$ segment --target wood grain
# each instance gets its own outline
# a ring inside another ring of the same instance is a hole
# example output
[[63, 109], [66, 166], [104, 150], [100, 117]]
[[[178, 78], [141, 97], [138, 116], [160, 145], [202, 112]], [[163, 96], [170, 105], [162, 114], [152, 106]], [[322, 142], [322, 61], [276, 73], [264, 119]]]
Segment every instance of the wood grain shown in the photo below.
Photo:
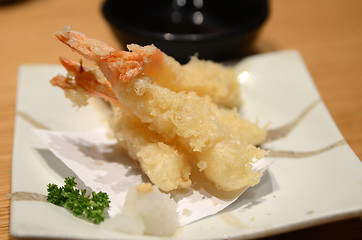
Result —
[[[259, 53], [275, 51], [286, 49], [295, 49], [300, 52], [323, 99], [344, 137], [358, 157], [362, 158], [362, 5], [362, 1], [358, 0], [341, 1], [337, 0], [275, 0], [270, 2], [270, 15], [268, 21], [263, 27], [255, 46], [254, 52]], [[8, 197], [11, 187], [11, 163], [14, 121], [14, 112], [16, 100], [16, 90], [17, 72], [19, 65], [26, 63], [58, 63], [58, 56], [69, 56], [77, 59], [79, 57], [62, 46], [54, 40], [53, 33], [67, 25], [85, 32], [90, 36], [100, 38], [106, 42], [118, 48], [119, 44], [113, 35], [100, 10], [103, 1], [99, 0], [54, 1], [38, 0], [16, 1], [12, 4], [0, 4], [0, 67], [1, 94], [0, 109], [0, 165], [0, 239], [9, 239], [9, 223], [10, 201]], [[344, 221], [271, 237], [270, 239], [306, 239], [330, 239], [339, 236], [348, 236], [344, 239], [362, 239], [362, 225], [360, 219], [351, 219]]]

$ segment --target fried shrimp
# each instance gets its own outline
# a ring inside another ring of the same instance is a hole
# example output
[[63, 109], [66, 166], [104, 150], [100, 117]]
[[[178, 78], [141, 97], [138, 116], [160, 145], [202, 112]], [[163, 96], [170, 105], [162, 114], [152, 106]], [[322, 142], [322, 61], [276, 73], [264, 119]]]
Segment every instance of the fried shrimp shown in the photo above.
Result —
[[248, 143], [240, 141], [229, 131], [227, 126], [222, 122], [212, 110], [211, 103], [206, 101], [200, 97], [193, 93], [176, 93], [168, 89], [160, 87], [152, 83], [150, 78], [141, 75], [132, 79], [127, 83], [123, 83], [119, 81], [117, 85], [112, 80], [117, 97], [124, 106], [132, 111], [143, 123], [146, 123], [151, 130], [162, 136], [166, 143], [175, 143], [182, 146], [188, 153], [192, 153], [198, 163], [203, 162], [202, 167], [198, 165], [204, 172], [208, 179], [215, 183], [221, 189], [227, 191], [237, 190], [247, 185], [253, 186], [260, 181], [261, 174], [253, 172], [250, 164], [255, 158], [259, 159], [263, 157], [265, 152]]
[[186, 188], [191, 186], [190, 174], [191, 172], [191, 165], [183, 152], [179, 151], [174, 147], [162, 142], [155, 132], [150, 131], [145, 125], [130, 112], [120, 108], [114, 108], [114, 117], [112, 120], [111, 125], [116, 138], [121, 146], [127, 151], [131, 158], [138, 160], [142, 170], [150, 179], [157, 186], [164, 191], [168, 191], [180, 188]]
[[[149, 152], [169, 152], [163, 148], [174, 149], [165, 158], [159, 157], [160, 161], [164, 159], [172, 164], [172, 160], [166, 160], [174, 155], [183, 160], [178, 161], [179, 166], [174, 169], [189, 169], [190, 164], [195, 163], [208, 179], [220, 189], [226, 191], [238, 190], [246, 186], [253, 186], [258, 183], [262, 174], [252, 171], [252, 162], [263, 157], [267, 152], [252, 145], [262, 142], [265, 137], [265, 129], [261, 129], [246, 120], [237, 120], [236, 114], [229, 110], [221, 109], [208, 97], [202, 97], [193, 91], [174, 91], [154, 82], [153, 76], [157, 79], [155, 72], [161, 73], [169, 71], [158, 64], [167, 56], [151, 45], [144, 48], [132, 48], [132, 52], [117, 51], [101, 41], [87, 38], [84, 34], [66, 29], [56, 34], [57, 38], [77, 52], [96, 63], [106, 78], [104, 82], [105, 87], [100, 87], [95, 83], [90, 91], [79, 84], [75, 84], [90, 94], [104, 98], [112, 103], [115, 96], [119, 102], [113, 104], [125, 110], [118, 111], [114, 123], [114, 128], [117, 138], [127, 148], [129, 153], [139, 160], [142, 166], [142, 157], [149, 155], [146, 145], [152, 142], [157, 144], [159, 148]], [[189, 183], [188, 178], [189, 170], [181, 171], [178, 180]], [[235, 126], [241, 127], [245, 132], [235, 132]], [[153, 164], [161, 167], [163, 163], [155, 160]], [[171, 77], [168, 80], [170, 84], [178, 79]], [[236, 119], [228, 126], [228, 119]], [[144, 172], [148, 175], [148, 167], [144, 167]], [[125, 124], [128, 117], [133, 120]], [[160, 170], [157, 174], [166, 175]], [[93, 90], [99, 93], [94, 95]], [[165, 73], [164, 76], [172, 76]], [[130, 126], [131, 132], [126, 126]], [[141, 139], [135, 140], [141, 135]], [[133, 143], [128, 142], [131, 138]], [[147, 153], [141, 154], [142, 150]], [[252, 131], [247, 130], [252, 127]]]
[[[187, 64], [182, 65], [173, 58], [163, 53], [162, 58], [159, 58], [159, 63], [146, 71], [147, 75], [151, 77], [153, 81], [160, 85], [176, 92], [184, 91], [197, 93], [200, 96], [208, 96], [217, 104], [230, 108], [239, 106], [241, 102], [240, 91], [240, 87], [238, 82], [236, 73], [233, 68], [224, 66], [211, 61], [201, 60], [194, 56], [191, 59]], [[128, 49], [134, 53], [141, 51], [145, 48], [135, 44], [128, 45]], [[153, 46], [147, 46], [149, 52], [152, 48], [157, 49]]]
[[87, 100], [90, 96], [99, 97], [111, 103], [113, 113], [113, 117], [109, 123], [120, 145], [129, 155], [133, 159], [139, 161], [141, 169], [150, 179], [155, 184], [164, 191], [168, 191], [180, 188], [188, 188], [192, 183], [190, 179], [191, 166], [184, 154], [173, 147], [162, 142], [156, 134], [143, 125], [135, 115], [123, 108], [116, 97], [107, 80], [98, 73], [97, 69], [89, 69], [76, 62], [66, 58], [60, 58], [61, 63], [68, 70], [68, 76], [58, 75], [51, 80], [52, 85], [60, 87], [65, 91], [66, 95], [75, 105], [80, 106], [87, 105]]
[[[191, 58], [189, 63], [182, 65], [173, 58], [160, 51], [159, 49], [152, 45], [142, 47], [135, 44], [130, 44], [127, 46], [130, 52], [126, 51], [118, 51], [110, 46], [106, 46], [102, 41], [93, 39], [92, 44], [78, 48], [80, 54], [89, 59], [95, 56], [100, 57], [105, 61], [110, 62], [122, 59], [124, 72], [122, 76], [131, 78], [142, 71], [152, 78], [154, 82], [162, 86], [170, 89], [176, 92], [183, 91], [196, 93], [200, 96], [208, 96], [216, 103], [230, 108], [239, 106], [241, 102], [239, 81], [233, 68], [222, 66], [211, 61], [201, 60], [195, 56]], [[61, 35], [57, 35], [59, 40], [65, 42], [69, 47], [73, 48], [80, 41], [87, 42], [85, 35], [68, 41]], [[76, 32], [69, 32], [70, 37]]]

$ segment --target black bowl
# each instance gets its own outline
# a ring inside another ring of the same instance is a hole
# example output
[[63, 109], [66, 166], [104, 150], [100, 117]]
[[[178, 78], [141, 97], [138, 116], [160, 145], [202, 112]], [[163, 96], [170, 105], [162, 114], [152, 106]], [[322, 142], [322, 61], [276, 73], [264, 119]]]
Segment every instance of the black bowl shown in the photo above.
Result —
[[184, 63], [188, 61], [190, 57], [196, 54], [203, 59], [211, 59], [216, 61], [220, 61], [239, 57], [246, 53], [250, 48], [260, 28], [267, 18], [268, 14], [268, 0], [195, 0], [191, 1], [183, 0], [170, 0], [166, 1], [158, 0], [129, 0], [125, 1], [113, 0], [106, 0], [103, 6], [103, 13], [124, 48], [126, 44], [133, 43], [144, 45], [153, 44], [169, 55]]

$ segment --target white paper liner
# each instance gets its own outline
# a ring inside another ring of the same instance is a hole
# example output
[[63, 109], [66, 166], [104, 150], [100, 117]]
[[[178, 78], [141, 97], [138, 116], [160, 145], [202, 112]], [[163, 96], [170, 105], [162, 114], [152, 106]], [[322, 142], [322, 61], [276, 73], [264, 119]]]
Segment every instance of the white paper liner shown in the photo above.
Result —
[[[135, 186], [143, 182], [145, 177], [136, 167], [135, 161], [131, 160], [127, 155], [118, 150], [116, 140], [107, 138], [107, 128], [99, 128], [91, 131], [83, 132], [73, 132], [69, 133], [49, 130], [33, 129], [34, 133], [38, 136], [48, 149], [76, 174], [79, 179], [88, 187], [97, 192], [100, 191], [107, 193], [111, 202], [108, 213], [111, 218], [120, 212], [124, 203], [127, 191], [130, 187]], [[235, 201], [247, 188], [243, 189], [236, 195], [225, 198], [221, 198], [213, 195], [202, 188], [195, 189], [190, 187], [188, 190], [175, 191], [171, 193], [177, 204], [177, 210], [181, 226], [188, 224], [210, 215], [217, 213]], [[253, 171], [262, 172], [272, 163], [265, 159], [261, 159], [253, 164]]]

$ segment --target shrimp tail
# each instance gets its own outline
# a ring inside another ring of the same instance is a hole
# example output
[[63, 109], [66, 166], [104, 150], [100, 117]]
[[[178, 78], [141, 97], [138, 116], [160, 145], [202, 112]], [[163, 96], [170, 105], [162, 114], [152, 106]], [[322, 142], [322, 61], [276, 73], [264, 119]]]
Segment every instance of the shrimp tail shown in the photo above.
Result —
[[149, 71], [153, 68], [160, 64], [163, 54], [161, 51], [152, 45], [144, 47], [141, 47], [137, 45], [130, 45], [129, 47], [130, 51], [119, 51], [100, 40], [89, 38], [84, 34], [77, 31], [71, 30], [68, 25], [65, 29], [55, 34], [56, 38], [63, 43], [89, 60], [95, 61], [112, 85], [115, 84], [119, 84], [119, 80], [122, 82], [128, 82], [135, 77], [145, 71]]
[[120, 104], [108, 82], [105, 78], [102, 83], [93, 70], [87, 68], [83, 66], [81, 62], [79, 63], [72, 60], [64, 57], [60, 57], [60, 62], [65, 68], [68, 72], [68, 76], [58, 75], [56, 76], [50, 81], [53, 86], [57, 86], [65, 90], [76, 90], [81, 89], [83, 90], [92, 96], [103, 98], [105, 100], [114, 104]]
[[86, 58], [93, 61], [100, 57], [108, 55], [112, 52], [118, 51], [117, 50], [107, 45], [107, 44], [100, 40], [95, 39], [91, 39], [86, 36], [82, 33], [77, 31], [71, 30], [69, 26], [67, 26], [61, 31], [56, 33], [55, 35], [58, 40], [66, 45]]

